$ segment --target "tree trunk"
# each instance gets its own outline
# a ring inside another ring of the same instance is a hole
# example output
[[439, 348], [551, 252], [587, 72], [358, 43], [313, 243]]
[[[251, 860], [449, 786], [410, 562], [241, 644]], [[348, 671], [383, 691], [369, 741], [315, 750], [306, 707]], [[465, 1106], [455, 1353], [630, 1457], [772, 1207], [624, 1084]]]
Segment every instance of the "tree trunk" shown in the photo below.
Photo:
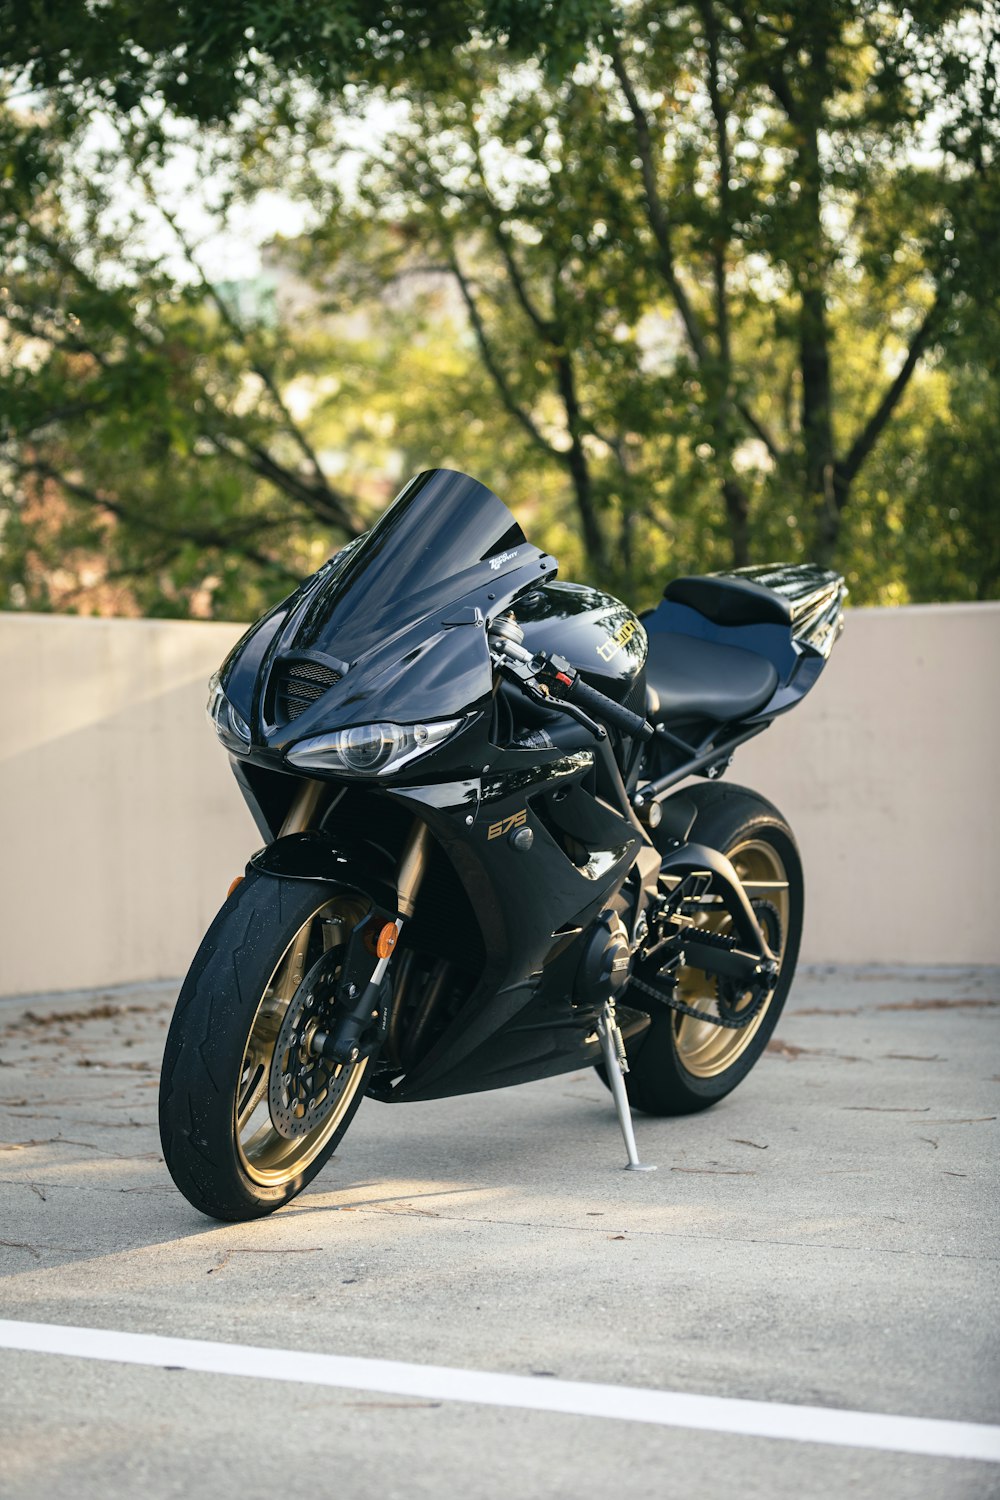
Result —
[[850, 496], [850, 481], [839, 464], [832, 463], [825, 479], [822, 495], [814, 496], [816, 522], [812, 549], [814, 559], [820, 566], [829, 567], [835, 564], [839, 542], [843, 511]]
[[579, 439], [575, 437], [566, 456], [567, 467], [573, 484], [575, 501], [580, 519], [583, 539], [589, 567], [597, 577], [604, 577], [607, 565], [607, 559], [604, 535], [595, 505], [593, 485], [586, 456]]
[[629, 592], [634, 584], [634, 542], [637, 518], [634, 510], [630, 504], [627, 489], [623, 498], [620, 536], [620, 546], [622, 585]]
[[607, 567], [607, 556], [605, 538], [595, 502], [594, 489], [586, 452], [581, 439], [582, 420], [571, 360], [568, 354], [560, 353], [554, 362], [558, 387], [563, 402], [570, 439], [570, 447], [564, 457], [573, 484], [576, 503], [589, 567], [599, 577], [603, 577]]
[[801, 95], [790, 112], [797, 135], [795, 172], [799, 187], [799, 202], [795, 205], [797, 250], [792, 268], [800, 300], [799, 331], [799, 360], [802, 385], [801, 410], [804, 496], [813, 518], [816, 541], [821, 552], [831, 557], [838, 539], [840, 526], [832, 416], [833, 400], [826, 302], [828, 255], [822, 216], [823, 173], [819, 140], [831, 87], [829, 75], [829, 16], [822, 6], [808, 12], [804, 30], [809, 43], [813, 87]]
[[795, 271], [800, 298], [799, 333], [799, 355], [802, 386], [801, 418], [805, 496], [814, 520], [818, 551], [829, 560], [836, 547], [840, 529], [840, 504], [847, 494], [838, 487], [832, 420], [832, 390], [825, 288], [826, 250], [821, 218], [821, 168], [816, 120], [804, 125], [797, 165], [801, 189], [799, 211], [802, 217], [802, 257]]
[[749, 500], [743, 486], [731, 476], [723, 482], [722, 491], [727, 515], [734, 567], [742, 567], [748, 565], [750, 560], [749, 541]]

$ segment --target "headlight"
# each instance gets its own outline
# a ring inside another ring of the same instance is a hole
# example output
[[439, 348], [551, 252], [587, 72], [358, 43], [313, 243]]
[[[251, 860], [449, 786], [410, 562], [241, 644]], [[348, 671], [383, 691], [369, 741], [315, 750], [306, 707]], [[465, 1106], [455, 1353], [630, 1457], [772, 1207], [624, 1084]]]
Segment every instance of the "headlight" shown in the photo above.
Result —
[[461, 718], [445, 721], [407, 725], [380, 723], [362, 725], [302, 740], [287, 752], [287, 760], [297, 768], [345, 772], [362, 775], [380, 775], [396, 770], [409, 761], [443, 743], [461, 725]]
[[209, 685], [209, 696], [206, 708], [220, 739], [227, 748], [237, 753], [246, 751], [249, 747], [251, 737], [250, 728], [227, 697], [220, 684], [217, 672], [211, 677]]

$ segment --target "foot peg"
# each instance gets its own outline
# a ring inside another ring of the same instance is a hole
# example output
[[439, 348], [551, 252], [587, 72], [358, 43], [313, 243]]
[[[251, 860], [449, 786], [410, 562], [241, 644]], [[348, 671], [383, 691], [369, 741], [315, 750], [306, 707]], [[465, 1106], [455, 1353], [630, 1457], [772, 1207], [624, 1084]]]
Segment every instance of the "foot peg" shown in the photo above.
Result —
[[597, 1024], [597, 1030], [604, 1058], [604, 1062], [628, 1156], [627, 1171], [652, 1171], [657, 1169], [655, 1165], [643, 1164], [639, 1160], [632, 1123], [630, 1106], [624, 1081], [624, 1075], [628, 1070], [624, 1040], [617, 1022], [613, 1000], [609, 1000]]

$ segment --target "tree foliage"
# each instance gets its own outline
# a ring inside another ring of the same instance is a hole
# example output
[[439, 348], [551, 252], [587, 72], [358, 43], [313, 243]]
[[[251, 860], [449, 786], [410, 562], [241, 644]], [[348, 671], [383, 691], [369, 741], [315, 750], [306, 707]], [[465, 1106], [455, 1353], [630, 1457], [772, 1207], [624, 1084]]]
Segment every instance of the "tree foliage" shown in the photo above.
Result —
[[[1000, 223], [996, 12], [951, 0], [800, 0], [751, 10], [739, 0], [613, 6], [599, 1], [291, 6], [284, 1], [170, 6], [0, 4], [6, 72], [0, 223], [7, 283], [7, 346], [0, 373], [7, 478], [0, 575], [11, 602], [42, 608], [86, 604], [85, 560], [101, 555], [100, 589], [120, 580], [135, 609], [246, 614], [281, 592], [334, 542], [366, 525], [401, 473], [441, 461], [472, 469], [519, 508], [530, 529], [578, 572], [649, 599], [666, 573], [806, 554], [842, 566], [859, 601], [990, 597], [998, 591], [1000, 494], [990, 447], [997, 414], [995, 251]], [[199, 247], [161, 189], [174, 155], [199, 147], [219, 213], [265, 190], [309, 201], [309, 230], [274, 244], [271, 254], [308, 294], [282, 316], [250, 316], [205, 272]], [[96, 119], [117, 133], [84, 177], [77, 161]], [[150, 249], [138, 202], [170, 231], [171, 256]]]

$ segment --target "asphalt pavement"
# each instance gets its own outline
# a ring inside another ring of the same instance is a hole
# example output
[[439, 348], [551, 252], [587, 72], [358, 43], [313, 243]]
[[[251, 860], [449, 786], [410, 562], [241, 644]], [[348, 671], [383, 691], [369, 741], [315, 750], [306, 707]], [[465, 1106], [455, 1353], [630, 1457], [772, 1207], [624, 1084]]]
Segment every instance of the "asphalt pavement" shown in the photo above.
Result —
[[[635, 1119], [639, 1150], [659, 1171], [628, 1174], [609, 1095], [591, 1071], [486, 1095], [396, 1107], [366, 1101], [335, 1158], [294, 1205], [255, 1225], [220, 1226], [199, 1216], [172, 1187], [161, 1160], [155, 1120], [158, 1064], [176, 985], [0, 1001], [0, 1318], [518, 1375], [774, 1403], [988, 1424], [1000, 1423], [997, 1154], [1000, 1083], [1000, 972], [839, 970], [801, 974], [770, 1049], [748, 1080], [720, 1107], [684, 1120]], [[0, 1348], [0, 1491], [6, 1500], [132, 1496], [433, 1497], [754, 1497], [852, 1496], [862, 1500], [982, 1500], [1000, 1495], [1000, 1464], [465, 1401], [346, 1388]]]

